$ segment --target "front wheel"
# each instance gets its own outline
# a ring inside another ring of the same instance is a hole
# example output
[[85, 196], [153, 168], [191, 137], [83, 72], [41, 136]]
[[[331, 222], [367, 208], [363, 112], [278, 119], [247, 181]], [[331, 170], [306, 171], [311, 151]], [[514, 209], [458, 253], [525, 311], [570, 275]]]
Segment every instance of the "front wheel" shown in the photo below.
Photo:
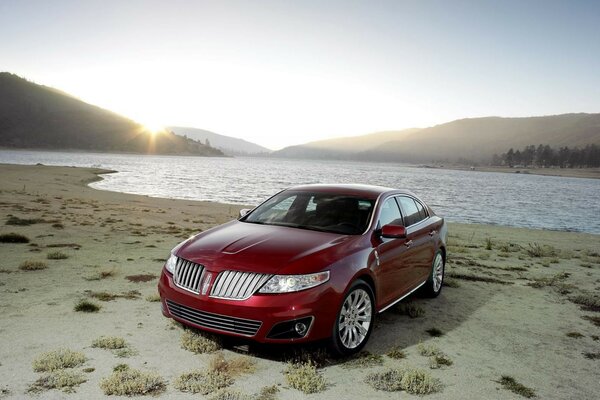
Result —
[[332, 344], [333, 350], [338, 354], [344, 356], [356, 353], [362, 349], [368, 340], [373, 328], [374, 316], [374, 297], [371, 287], [361, 280], [357, 280], [352, 285], [345, 296], [333, 327]]
[[432, 297], [437, 297], [440, 293], [443, 285], [445, 268], [444, 258], [443, 257], [441, 251], [438, 251], [435, 256], [433, 260], [431, 272], [429, 277], [427, 281], [424, 286], [424, 292], [427, 296]]

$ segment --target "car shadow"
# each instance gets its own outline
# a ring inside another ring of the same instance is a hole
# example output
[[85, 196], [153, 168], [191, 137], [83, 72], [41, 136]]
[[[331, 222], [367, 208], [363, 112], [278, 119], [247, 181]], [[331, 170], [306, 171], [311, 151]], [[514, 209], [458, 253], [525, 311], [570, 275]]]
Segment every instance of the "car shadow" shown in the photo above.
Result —
[[[434, 328], [444, 335], [449, 333], [465, 322], [480, 308], [489, 300], [491, 287], [487, 285], [480, 285], [462, 284], [459, 288], [445, 287], [437, 298], [429, 298], [423, 297], [418, 294], [412, 295], [383, 313], [377, 315], [373, 332], [362, 354], [368, 353], [382, 355], [394, 348], [403, 349], [431, 339], [433, 335], [427, 331]], [[343, 358], [337, 357], [329, 351], [326, 341], [304, 344], [284, 345], [262, 344], [229, 338], [224, 342], [225, 348], [269, 360], [281, 362], [295, 362], [310, 361], [318, 366], [327, 366], [344, 363], [357, 356]], [[401, 310], [409, 303], [420, 310], [419, 317], [407, 315]]]

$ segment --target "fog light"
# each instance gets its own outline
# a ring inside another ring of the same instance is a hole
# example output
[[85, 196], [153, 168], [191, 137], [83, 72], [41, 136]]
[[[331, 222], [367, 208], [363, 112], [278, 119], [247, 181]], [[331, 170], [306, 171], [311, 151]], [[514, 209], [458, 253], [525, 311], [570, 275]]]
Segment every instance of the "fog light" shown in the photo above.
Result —
[[306, 334], [307, 329], [307, 325], [301, 322], [299, 322], [295, 324], [294, 328], [296, 332], [298, 335], [303, 336]]

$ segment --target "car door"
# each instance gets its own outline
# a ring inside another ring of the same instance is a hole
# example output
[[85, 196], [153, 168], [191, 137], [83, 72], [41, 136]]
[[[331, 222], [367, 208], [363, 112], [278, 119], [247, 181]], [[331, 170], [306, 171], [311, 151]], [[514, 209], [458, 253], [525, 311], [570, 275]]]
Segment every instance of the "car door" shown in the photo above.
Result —
[[[378, 283], [378, 291], [377, 295], [380, 300], [380, 304], [384, 306], [405, 294], [409, 290], [411, 282], [410, 276], [412, 272], [413, 266], [406, 260], [405, 253], [409, 250], [405, 245], [405, 239], [383, 238], [377, 234], [375, 238], [375, 248], [378, 260], [378, 266], [375, 271]], [[389, 197], [382, 205], [379, 211], [379, 216], [377, 228], [381, 229], [382, 226], [392, 223], [402, 225], [403, 223], [399, 207], [394, 197]]]
[[397, 199], [401, 209], [407, 231], [407, 239], [406, 246], [410, 247], [406, 257], [410, 257], [410, 262], [414, 267], [411, 271], [410, 279], [414, 287], [418, 285], [426, 280], [430, 273], [435, 250], [435, 244], [432, 233], [434, 230], [429, 223], [429, 217], [425, 208], [418, 200], [408, 196], [399, 196]]

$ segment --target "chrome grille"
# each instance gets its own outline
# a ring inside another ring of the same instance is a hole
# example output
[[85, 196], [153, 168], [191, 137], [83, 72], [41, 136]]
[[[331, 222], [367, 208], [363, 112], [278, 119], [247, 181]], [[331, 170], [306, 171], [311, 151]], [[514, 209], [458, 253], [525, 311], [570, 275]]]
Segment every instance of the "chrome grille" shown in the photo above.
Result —
[[247, 299], [267, 281], [272, 275], [228, 270], [220, 272], [213, 285], [210, 296], [212, 297], [228, 299], [241, 300]]
[[173, 276], [174, 278], [174, 283], [179, 287], [198, 294], [200, 290], [199, 286], [204, 268], [202, 265], [191, 262], [182, 258], [178, 258], [176, 264]]
[[167, 306], [170, 314], [185, 321], [201, 327], [249, 336], [255, 336], [262, 324], [262, 321], [251, 320], [211, 313], [206, 312], [191, 308], [174, 302], [170, 300], [166, 300]]

